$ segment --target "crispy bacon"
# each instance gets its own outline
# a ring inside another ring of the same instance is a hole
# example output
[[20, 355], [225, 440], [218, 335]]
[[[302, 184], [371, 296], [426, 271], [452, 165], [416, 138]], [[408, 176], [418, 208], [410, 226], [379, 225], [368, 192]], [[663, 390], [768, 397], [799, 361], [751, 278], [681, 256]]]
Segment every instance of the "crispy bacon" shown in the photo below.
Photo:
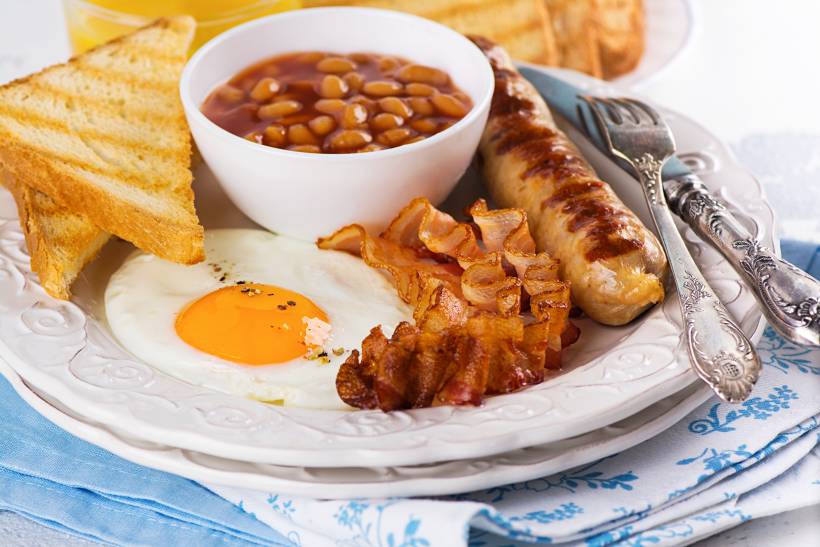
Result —
[[362, 343], [362, 352], [353, 351], [336, 376], [337, 392], [345, 402], [357, 408], [392, 410], [452, 404], [478, 405], [485, 395], [506, 393], [543, 381], [548, 369], [559, 369], [561, 350], [578, 339], [578, 329], [569, 322], [570, 302], [568, 285], [557, 278], [558, 262], [545, 253], [536, 253], [524, 211], [517, 209], [488, 210], [485, 200], [476, 201], [468, 211], [477, 230], [434, 208], [425, 198], [418, 198], [405, 207], [381, 235], [373, 238], [359, 225], [348, 226], [318, 241], [319, 248], [341, 250], [361, 257], [370, 266], [385, 271], [392, 278], [400, 298], [414, 306], [415, 326], [403, 321], [388, 339], [377, 326]]

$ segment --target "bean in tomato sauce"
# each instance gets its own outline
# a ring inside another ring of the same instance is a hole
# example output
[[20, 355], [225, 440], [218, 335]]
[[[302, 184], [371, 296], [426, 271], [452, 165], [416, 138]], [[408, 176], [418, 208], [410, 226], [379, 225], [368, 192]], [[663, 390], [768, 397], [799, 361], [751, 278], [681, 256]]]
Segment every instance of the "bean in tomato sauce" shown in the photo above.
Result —
[[210, 120], [231, 133], [263, 145], [296, 151], [318, 153], [346, 153], [375, 151], [420, 141], [446, 129], [465, 116], [473, 106], [470, 98], [454, 84], [447, 72], [398, 57], [369, 53], [337, 54], [325, 52], [300, 52], [276, 56], [246, 68], [210, 94], [202, 105], [202, 111]]

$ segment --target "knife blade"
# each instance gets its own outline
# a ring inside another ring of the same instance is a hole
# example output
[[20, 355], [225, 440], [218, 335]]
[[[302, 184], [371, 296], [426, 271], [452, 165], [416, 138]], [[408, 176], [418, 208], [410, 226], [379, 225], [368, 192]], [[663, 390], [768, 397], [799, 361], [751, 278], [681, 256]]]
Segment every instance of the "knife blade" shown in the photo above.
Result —
[[[767, 248], [738, 221], [726, 206], [709, 193], [702, 180], [680, 159], [674, 156], [664, 163], [662, 174], [664, 193], [671, 210], [683, 220], [703, 239], [720, 251], [753, 289], [768, 321], [784, 338], [801, 345], [820, 346], [820, 282], [781, 258]], [[586, 104], [579, 97], [589, 93], [542, 70], [520, 65], [519, 71], [536, 89], [551, 108], [588, 138], [590, 142], [632, 176], [632, 169], [620, 160], [613, 158]]]
[[[518, 69], [524, 77], [532, 83], [553, 111], [557, 112], [568, 122], [588, 137], [593, 144], [606, 155], [610, 157], [609, 150], [600, 133], [585, 104], [579, 100], [579, 96], [589, 93], [559, 78], [538, 69], [522, 66]], [[694, 174], [678, 157], [672, 157], [664, 165], [662, 176], [664, 181]], [[631, 170], [619, 161], [618, 165], [631, 174]]]

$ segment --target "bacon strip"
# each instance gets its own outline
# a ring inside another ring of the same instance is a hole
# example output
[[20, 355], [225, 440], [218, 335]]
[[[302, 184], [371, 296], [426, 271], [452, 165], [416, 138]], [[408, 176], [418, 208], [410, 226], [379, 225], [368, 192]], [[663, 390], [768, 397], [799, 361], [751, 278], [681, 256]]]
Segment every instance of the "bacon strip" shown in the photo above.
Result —
[[578, 331], [569, 321], [569, 286], [557, 278], [558, 262], [545, 253], [535, 253], [535, 244], [528, 228], [526, 213], [518, 209], [489, 210], [483, 200], [477, 201], [469, 210], [479, 234], [469, 224], [456, 222], [451, 216], [434, 208], [425, 198], [418, 198], [406, 206], [380, 236], [372, 237], [359, 225], [350, 225], [317, 242], [319, 248], [341, 250], [361, 257], [367, 264], [390, 275], [402, 300], [414, 306], [415, 326], [402, 322], [388, 339], [377, 326], [363, 342], [361, 355], [355, 350], [338, 372], [336, 383], [339, 396], [352, 407], [391, 410], [451, 404], [479, 404], [484, 396], [509, 392], [543, 381], [547, 370], [559, 368], [561, 349], [577, 340]]

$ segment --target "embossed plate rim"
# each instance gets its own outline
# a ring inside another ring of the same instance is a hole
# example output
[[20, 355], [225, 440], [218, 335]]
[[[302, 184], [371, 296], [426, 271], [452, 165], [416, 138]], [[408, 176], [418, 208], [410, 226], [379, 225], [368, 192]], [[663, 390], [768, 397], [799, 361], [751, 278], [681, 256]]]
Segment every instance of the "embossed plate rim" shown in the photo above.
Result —
[[[126, 460], [208, 484], [275, 492], [301, 496], [314, 496], [320, 492], [323, 499], [359, 497], [412, 496], [433, 496], [457, 494], [535, 479], [576, 467], [630, 448], [660, 433], [707, 400], [712, 392], [704, 385], [692, 385], [624, 420], [573, 438], [487, 457], [417, 466], [395, 466], [370, 469], [342, 468], [298, 468], [266, 464], [255, 464], [205, 455], [177, 448], [143, 443], [129, 439], [112, 428], [96, 424], [72, 412], [25, 383], [9, 366], [0, 360], [0, 375], [5, 376], [15, 390], [32, 408], [59, 427]], [[355, 478], [358, 472], [373, 478]]]
[[[615, 348], [555, 379], [521, 392], [491, 398], [480, 408], [443, 407], [387, 414], [363, 411], [344, 413], [274, 407], [192, 386], [166, 376], [132, 358], [109, 339], [102, 324], [76, 306], [52, 300], [32, 281], [17, 222], [9, 219], [0, 229], [0, 353], [27, 382], [96, 422], [114, 424], [154, 442], [237, 460], [319, 467], [410, 465], [483, 456], [572, 437], [617, 421], [686, 386], [694, 380], [680, 342], [676, 296], [672, 296], [635, 325], [616, 331], [599, 329], [591, 331], [623, 337]], [[774, 220], [759, 183], [734, 161], [727, 148], [699, 125], [678, 114], [670, 113], [670, 123], [681, 130], [680, 140], [717, 161], [717, 172], [705, 173], [703, 178], [730, 202], [752, 214], [770, 243]], [[714, 250], [708, 248], [687, 229], [683, 231], [702, 265], [730, 287], [735, 304], [729, 306], [749, 334], [761, 328], [761, 317], [748, 290]], [[565, 71], [558, 73], [595, 93], [624, 93], [603, 82]], [[579, 362], [596, 350], [594, 338], [569, 349]], [[606, 164], [581, 142], [581, 148], [603, 170]], [[618, 186], [619, 190], [637, 187], [631, 181]], [[606, 176], [615, 183], [620, 174], [613, 171]], [[735, 193], [744, 194], [739, 205]], [[621, 197], [630, 202], [627, 190]]]

